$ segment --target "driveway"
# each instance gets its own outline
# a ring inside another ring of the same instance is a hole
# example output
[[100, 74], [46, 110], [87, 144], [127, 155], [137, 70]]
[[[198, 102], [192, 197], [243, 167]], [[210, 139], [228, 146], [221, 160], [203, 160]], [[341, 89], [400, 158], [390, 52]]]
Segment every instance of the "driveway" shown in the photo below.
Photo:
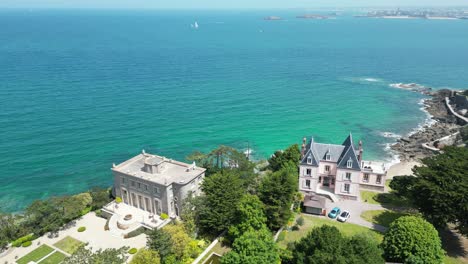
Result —
[[342, 211], [345, 210], [349, 211], [351, 216], [347, 221], [347, 222], [359, 225], [370, 228], [376, 230], [380, 232], [384, 232], [388, 229], [386, 227], [366, 221], [360, 217], [361, 213], [365, 211], [372, 210], [387, 210], [380, 205], [375, 204], [371, 204], [359, 201], [345, 200], [340, 200], [337, 202], [333, 203], [329, 200], [327, 200], [326, 207], [327, 213], [331, 211], [335, 207], [339, 207]]

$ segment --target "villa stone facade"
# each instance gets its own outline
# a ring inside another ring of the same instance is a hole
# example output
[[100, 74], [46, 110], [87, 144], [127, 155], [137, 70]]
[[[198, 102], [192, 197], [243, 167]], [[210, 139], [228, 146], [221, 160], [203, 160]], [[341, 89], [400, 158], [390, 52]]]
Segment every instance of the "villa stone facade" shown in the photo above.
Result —
[[157, 215], [165, 213], [172, 217], [180, 216], [181, 202], [187, 197], [190, 192], [195, 196], [201, 193], [200, 187], [205, 175], [205, 169], [197, 167], [195, 163], [189, 164], [177, 161], [160, 156], [149, 154], [144, 152], [118, 165], [114, 165], [112, 169], [114, 176], [114, 185], [116, 196], [122, 198], [123, 203]]
[[384, 190], [386, 175], [385, 163], [362, 160], [363, 150], [361, 140], [356, 150], [351, 133], [341, 145], [319, 143], [315, 142], [313, 136], [308, 143], [306, 138], [303, 139], [301, 154], [302, 158], [300, 163], [299, 190], [305, 194], [324, 193], [320, 191], [333, 193], [340, 198], [356, 200], [359, 199], [360, 189], [368, 189], [380, 191]]

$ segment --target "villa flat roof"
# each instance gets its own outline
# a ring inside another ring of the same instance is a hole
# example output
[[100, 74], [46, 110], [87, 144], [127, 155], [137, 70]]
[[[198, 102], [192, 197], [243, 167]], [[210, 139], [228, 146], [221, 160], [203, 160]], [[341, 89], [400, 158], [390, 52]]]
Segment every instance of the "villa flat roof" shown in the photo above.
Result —
[[[143, 152], [136, 156], [113, 167], [112, 170], [124, 174], [157, 183], [163, 185], [169, 185], [173, 183], [185, 185], [205, 172], [206, 169], [196, 166], [195, 163], [190, 164], [170, 159], [164, 157]], [[165, 167], [158, 173], [156, 172], [151, 173], [144, 171], [145, 163], [149, 165], [161, 166]]]
[[374, 173], [379, 174], [385, 174], [386, 170], [385, 163], [381, 162], [371, 161], [367, 161], [363, 160], [361, 163], [362, 170], [365, 172], [366, 170], [370, 170]]

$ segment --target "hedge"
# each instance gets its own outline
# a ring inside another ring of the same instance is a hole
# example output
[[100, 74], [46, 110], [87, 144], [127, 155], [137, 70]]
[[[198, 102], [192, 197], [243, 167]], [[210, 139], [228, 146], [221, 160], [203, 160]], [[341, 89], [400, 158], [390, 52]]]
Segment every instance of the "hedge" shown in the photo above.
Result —
[[84, 232], [86, 229], [86, 227], [82, 226], [83, 227], [79, 227], [77, 231], [80, 232]]
[[137, 253], [138, 250], [135, 248], [131, 248], [128, 252], [128, 253], [133, 255], [133, 254]]
[[31, 246], [32, 242], [33, 241], [27, 241], [21, 244], [22, 247], [27, 247]]
[[23, 246], [22, 245], [23, 243], [29, 241], [33, 240], [37, 237], [34, 236], [34, 234], [30, 234], [19, 238], [16, 240], [12, 242], [12, 246], [17, 247]]

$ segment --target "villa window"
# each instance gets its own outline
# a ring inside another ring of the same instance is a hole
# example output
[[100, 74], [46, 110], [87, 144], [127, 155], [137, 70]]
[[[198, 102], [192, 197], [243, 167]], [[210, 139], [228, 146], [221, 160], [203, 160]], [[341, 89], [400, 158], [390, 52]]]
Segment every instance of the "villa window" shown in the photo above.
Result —
[[328, 172], [330, 172], [330, 166], [328, 165], [325, 166], [325, 171]]
[[159, 187], [154, 187], [154, 191], [157, 195], [158, 193], [159, 195], [160, 191]]
[[335, 178], [332, 178], [331, 181], [331, 185], [334, 185], [335, 183]]
[[138, 187], [140, 190], [141, 186], [141, 183], [138, 182]]
[[351, 173], [347, 172], [345, 176], [346, 180], [352, 181], [351, 180]]
[[121, 177], [121, 183], [124, 184], [125, 184], [125, 178], [123, 177]]
[[377, 175], [376, 183], [379, 184], [381, 184], [382, 176], [381, 175]]
[[310, 180], [306, 180], [306, 187], [309, 188], [310, 188]]
[[309, 156], [307, 159], [307, 163], [310, 164], [312, 164], [312, 158]]
[[329, 161], [331, 160], [331, 155], [327, 153], [326, 156], [326, 160]]
[[146, 191], [148, 191], [148, 185], [144, 185], [145, 192]]
[[344, 187], [344, 191], [348, 193], [350, 192], [350, 184], [345, 184]]
[[352, 160], [348, 160], [347, 163], [347, 168], [352, 168], [353, 163]]
[[365, 172], [363, 180], [364, 182], [368, 182], [369, 180], [369, 175], [370, 174], [366, 173]]
[[135, 187], [135, 181], [131, 181], [131, 186], [134, 187]]
[[307, 176], [311, 176], [311, 169], [306, 169], [306, 174]]
[[321, 183], [322, 177], [319, 177], [318, 182]]

